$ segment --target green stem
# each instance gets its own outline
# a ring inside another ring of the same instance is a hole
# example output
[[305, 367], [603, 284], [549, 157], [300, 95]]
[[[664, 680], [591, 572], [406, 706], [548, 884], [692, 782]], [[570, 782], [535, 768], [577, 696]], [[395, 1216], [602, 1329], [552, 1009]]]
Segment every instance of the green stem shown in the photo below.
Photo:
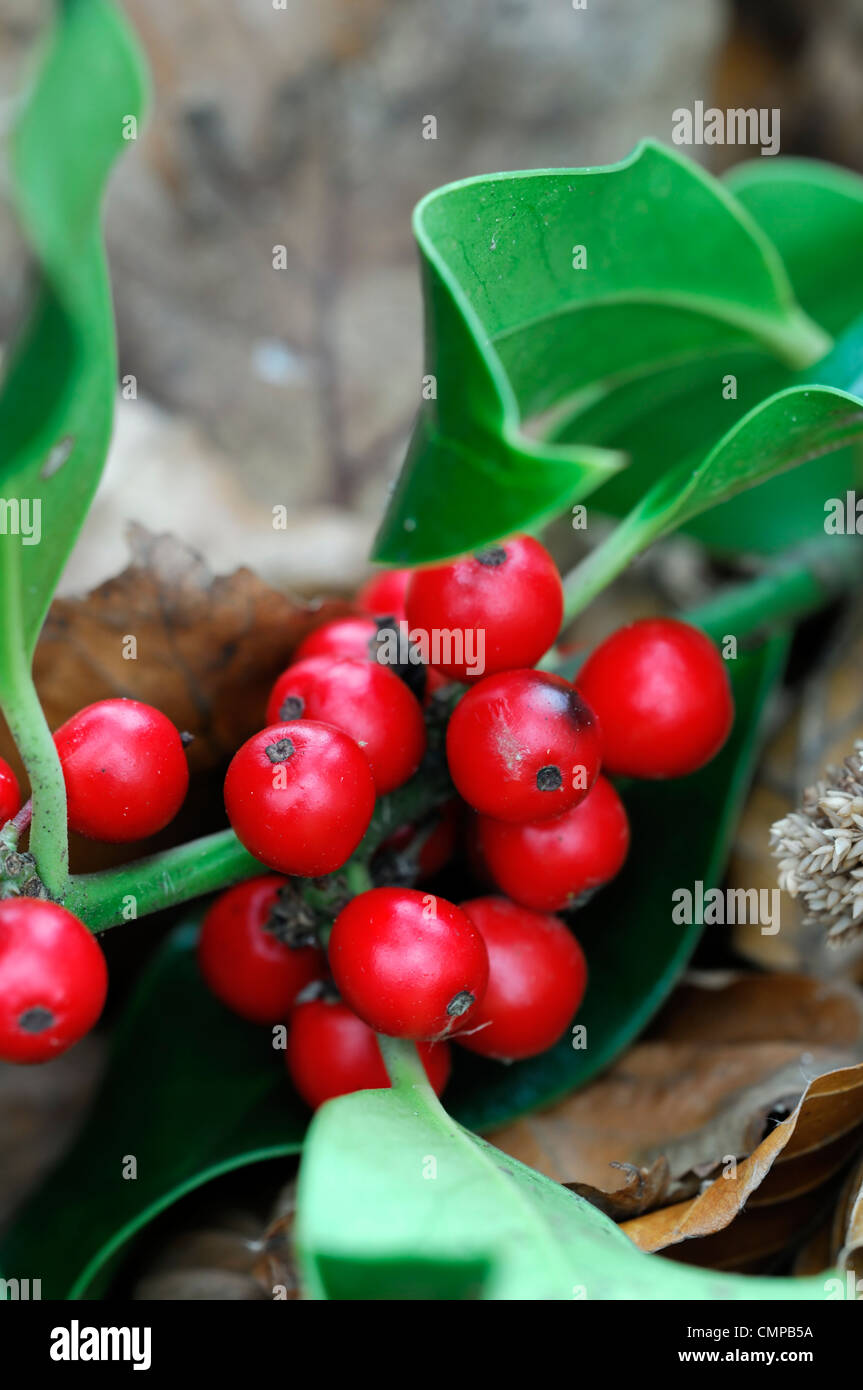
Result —
[[[740, 637], [773, 623], [798, 619], [818, 609], [860, 581], [863, 576], [863, 551], [857, 541], [838, 537], [826, 537], [803, 548], [794, 556], [768, 568], [754, 580], [732, 586], [706, 603], [685, 612], [683, 616], [712, 635], [731, 633]], [[623, 545], [610, 550], [601, 545], [564, 580], [566, 623], [583, 610], [617, 575], [641, 548], [636, 544], [626, 545], [625, 522], [615, 536], [623, 532]]]
[[[267, 871], [265, 866], [244, 849], [233, 832], [227, 829], [109, 871], [69, 878], [62, 902], [94, 931], [101, 931], [124, 922], [228, 887], [235, 883]], [[453, 794], [444, 765], [433, 771], [421, 772], [402, 788], [378, 801], [370, 828], [361, 844], [342, 871], [349, 890], [355, 895], [372, 886], [368, 864], [375, 849], [400, 825], [422, 817]], [[320, 895], [313, 881], [297, 880], [299, 884], [307, 883], [307, 899], [316, 901]]]
[[71, 878], [63, 903], [95, 932], [230, 886], [235, 883], [266, 871], [265, 867], [242, 846], [233, 831], [225, 830], [115, 869]]
[[622, 521], [606, 540], [602, 542], [566, 576], [563, 582], [564, 598], [564, 625], [568, 623], [588, 607], [595, 597], [611, 583], [644, 548], [644, 534], [642, 525], [631, 518]]
[[407, 1040], [378, 1034], [378, 1042], [391, 1083], [393, 1090], [403, 1092], [420, 1092], [426, 1101], [433, 1100], [437, 1105], [437, 1099], [430, 1084], [415, 1044]]
[[24, 642], [14, 615], [21, 613], [21, 579], [18, 553], [5, 537], [0, 550], [0, 585], [3, 591], [6, 618], [0, 622], [0, 666], [2, 670], [2, 691], [0, 703], [11, 734], [25, 766], [30, 784], [33, 806], [29, 845], [41, 880], [53, 897], [62, 897], [68, 878], [68, 841], [65, 786], [58, 754], [35, 688]]
[[775, 623], [798, 620], [818, 610], [863, 578], [863, 554], [858, 544], [845, 545], [835, 537], [813, 545], [805, 556], [770, 570], [752, 581], [729, 587], [702, 605], [684, 611], [682, 617], [701, 628], [716, 641], [727, 635], [742, 637]]

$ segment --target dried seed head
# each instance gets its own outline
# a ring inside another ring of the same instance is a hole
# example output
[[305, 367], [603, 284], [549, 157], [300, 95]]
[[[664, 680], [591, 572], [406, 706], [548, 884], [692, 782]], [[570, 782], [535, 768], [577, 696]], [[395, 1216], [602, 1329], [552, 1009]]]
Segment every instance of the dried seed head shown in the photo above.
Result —
[[827, 767], [825, 778], [804, 791], [801, 807], [771, 826], [770, 841], [771, 852], [778, 861], [778, 885], [803, 904], [806, 925], [822, 926], [829, 946], [847, 946], [863, 931], [863, 741], [859, 740], [841, 767]]

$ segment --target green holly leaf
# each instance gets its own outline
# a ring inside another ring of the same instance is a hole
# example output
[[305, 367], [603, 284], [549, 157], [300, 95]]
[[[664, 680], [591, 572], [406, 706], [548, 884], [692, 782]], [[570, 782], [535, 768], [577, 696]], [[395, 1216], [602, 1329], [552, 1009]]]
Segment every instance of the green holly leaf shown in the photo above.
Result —
[[863, 311], [863, 277], [860, 272], [860, 247], [863, 240], [863, 178], [853, 172], [814, 160], [782, 158], [747, 162], [734, 167], [724, 179], [727, 187], [758, 223], [779, 252], [800, 305], [833, 335], [841, 334]]
[[[580, 612], [632, 559], [657, 540], [720, 503], [787, 470], [858, 442], [863, 438], [863, 398], [828, 386], [795, 386], [777, 393], [751, 410], [726, 433], [703, 458], [685, 460], [661, 478], [635, 506], [606, 541], [599, 545], [566, 580], [568, 617]], [[817, 501], [810, 501], [814, 512], [811, 529], [823, 533], [825, 495], [822, 484]]]
[[675, 365], [743, 346], [759, 345], [791, 366], [802, 366], [826, 352], [830, 339], [796, 306], [780, 258], [754, 221], [720, 184], [678, 153], [646, 141], [625, 161], [605, 168], [508, 174], [472, 179], [438, 190], [419, 203], [414, 222], [422, 260], [427, 322], [427, 393], [399, 482], [375, 544], [375, 558], [390, 563], [421, 563], [468, 550], [519, 527], [536, 524], [592, 491], [621, 465], [619, 454], [579, 443], [537, 437], [527, 429], [542, 416], [546, 435], [556, 419], [575, 415], [628, 380], [651, 377]]
[[[779, 158], [738, 165], [725, 178], [726, 185], [751, 214], [779, 252], [800, 306], [840, 340], [831, 354], [797, 375], [755, 347], [707, 356], [699, 363], [675, 364], [653, 378], [632, 380], [560, 424], [551, 437], [566, 444], [577, 440], [625, 452], [631, 461], [594, 495], [595, 510], [620, 517], [633, 507], [651, 485], [679, 460], [704, 456], [729, 429], [768, 397], [799, 383], [835, 386], [859, 395], [863, 360], [863, 277], [860, 273], [859, 249], [863, 235], [863, 180], [856, 174], [814, 161]], [[720, 553], [774, 553], [806, 541], [821, 531], [823, 502], [856, 486], [855, 451], [848, 449], [818, 459], [687, 522], [682, 529]]]
[[38, 281], [33, 304], [0, 389], [0, 484], [8, 521], [0, 540], [0, 694], [28, 664], [56, 584], [99, 482], [110, 438], [116, 382], [116, 350], [109, 280], [100, 226], [102, 196], [110, 170], [141, 115], [146, 81], [135, 42], [124, 20], [107, 0], [67, 0], [59, 4], [39, 77], [11, 134], [11, 195], [23, 233], [35, 256]]
[[638, 1250], [615, 1224], [591, 1204], [462, 1129], [435, 1100], [430, 1088], [405, 1081], [394, 1089], [358, 1093], [328, 1102], [314, 1118], [301, 1162], [296, 1236], [306, 1290], [317, 1299], [404, 1300], [711, 1300], [824, 1300], [827, 1274], [807, 1279], [750, 1278], [694, 1269]]

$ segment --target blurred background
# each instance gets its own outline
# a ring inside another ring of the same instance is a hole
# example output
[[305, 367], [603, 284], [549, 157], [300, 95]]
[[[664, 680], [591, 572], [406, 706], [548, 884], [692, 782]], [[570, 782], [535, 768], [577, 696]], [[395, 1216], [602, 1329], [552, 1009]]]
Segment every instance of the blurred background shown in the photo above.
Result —
[[[119, 327], [121, 372], [137, 395], [119, 402], [115, 445], [100, 496], [64, 582], [65, 592], [80, 591], [121, 569], [126, 561], [125, 522], [133, 517], [155, 531], [172, 531], [199, 549], [218, 572], [251, 562], [268, 581], [304, 592], [349, 585], [360, 575], [389, 481], [398, 468], [418, 398], [421, 373], [421, 302], [409, 216], [414, 203], [434, 185], [498, 169], [602, 163], [622, 158], [644, 134], [670, 140], [673, 110], [702, 99], [706, 105], [781, 108], [781, 149], [861, 167], [863, 0], [651, 0], [590, 0], [579, 10], [568, 0], [177, 0], [120, 0], [148, 53], [155, 89], [149, 121], [114, 177], [108, 208], [109, 245]], [[32, 68], [51, 0], [0, 0], [0, 75], [7, 128]], [[24, 258], [7, 215], [0, 225], [0, 335], [7, 340], [19, 305]], [[687, 151], [717, 170], [751, 152], [734, 146], [696, 146]], [[272, 506], [288, 506], [288, 530], [273, 531]], [[425, 116], [436, 117], [436, 139], [422, 138]], [[272, 268], [275, 246], [284, 247], [285, 269]]]

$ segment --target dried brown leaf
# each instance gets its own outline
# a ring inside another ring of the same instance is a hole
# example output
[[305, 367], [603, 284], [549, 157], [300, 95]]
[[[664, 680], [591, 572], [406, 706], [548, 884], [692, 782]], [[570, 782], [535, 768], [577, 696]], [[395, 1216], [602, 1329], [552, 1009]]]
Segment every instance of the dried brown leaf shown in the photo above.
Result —
[[[268, 689], [302, 637], [327, 618], [347, 611], [339, 600], [311, 605], [270, 588], [247, 568], [225, 576], [214, 576], [200, 556], [171, 536], [154, 536], [135, 526], [130, 531], [132, 559], [127, 569], [83, 598], [59, 599], [53, 604], [36, 652], [35, 676], [48, 721], [53, 728], [84, 704], [110, 696], [130, 696], [156, 705], [180, 727], [196, 735], [189, 754], [194, 770], [209, 767], [231, 755], [242, 741], [262, 726]], [[137, 657], [129, 660], [124, 655], [125, 638], [136, 638]]]
[[[863, 1063], [829, 1072], [812, 1080], [792, 1115], [773, 1129], [743, 1163], [729, 1162], [724, 1172], [692, 1199], [625, 1223], [624, 1228], [631, 1239], [643, 1249], [654, 1251], [716, 1233], [730, 1226], [754, 1193], [760, 1189], [761, 1205], [785, 1209], [788, 1193], [780, 1165], [819, 1153], [822, 1160], [809, 1175], [816, 1183], [814, 1191], [792, 1199], [798, 1202], [817, 1195], [820, 1182], [836, 1170], [852, 1150], [863, 1144]], [[776, 1200], [771, 1202], [767, 1181], [776, 1170]], [[800, 1190], [803, 1167], [799, 1167], [791, 1190]], [[692, 1256], [700, 1261], [705, 1252]]]

